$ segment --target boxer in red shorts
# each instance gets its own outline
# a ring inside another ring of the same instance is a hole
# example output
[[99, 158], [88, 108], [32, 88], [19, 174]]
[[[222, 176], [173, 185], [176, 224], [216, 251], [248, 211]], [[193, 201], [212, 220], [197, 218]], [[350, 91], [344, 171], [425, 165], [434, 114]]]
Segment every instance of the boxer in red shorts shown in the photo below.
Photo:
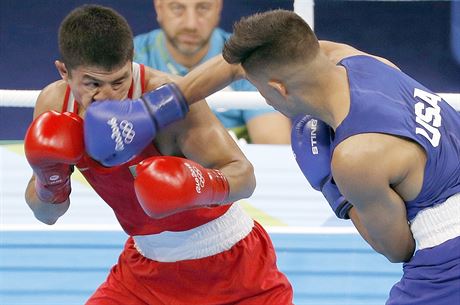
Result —
[[129, 237], [116, 265], [112, 268], [106, 280], [85, 304], [188, 304], [228, 304], [253, 305], [270, 304], [279, 305], [292, 304], [292, 288], [287, 279], [277, 268], [275, 254], [270, 238], [261, 226], [247, 215], [234, 201], [251, 195], [255, 187], [255, 180], [252, 166], [226, 131], [212, 114], [204, 100], [189, 106], [175, 86], [169, 75], [132, 62], [133, 54], [132, 33], [125, 19], [111, 9], [94, 5], [85, 5], [74, 10], [62, 22], [59, 32], [59, 45], [61, 58], [54, 63], [62, 78], [44, 88], [38, 98], [34, 113], [34, 119], [27, 132], [24, 143], [26, 156], [33, 170], [33, 175], [26, 189], [26, 201], [40, 222], [52, 225], [67, 211], [70, 203], [71, 184], [70, 177], [76, 166], [98, 194], [113, 210], [122, 227]]

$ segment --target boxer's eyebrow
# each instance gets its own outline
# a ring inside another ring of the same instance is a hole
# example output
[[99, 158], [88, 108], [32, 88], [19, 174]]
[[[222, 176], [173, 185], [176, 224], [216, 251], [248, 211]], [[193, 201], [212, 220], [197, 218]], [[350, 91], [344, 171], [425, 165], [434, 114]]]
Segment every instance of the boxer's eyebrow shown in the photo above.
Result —
[[114, 83], [122, 81], [127, 78], [129, 77], [129, 72], [125, 72], [123, 75], [116, 79], [110, 82], [113, 83]]
[[[87, 74], [86, 74], [82, 77], [86, 80], [89, 80], [99, 82], [107, 82], [103, 80]], [[127, 72], [123, 74], [123, 75], [118, 78], [114, 80], [110, 80], [109, 82], [111, 83], [115, 83], [123, 80], [129, 77], [129, 73]]]

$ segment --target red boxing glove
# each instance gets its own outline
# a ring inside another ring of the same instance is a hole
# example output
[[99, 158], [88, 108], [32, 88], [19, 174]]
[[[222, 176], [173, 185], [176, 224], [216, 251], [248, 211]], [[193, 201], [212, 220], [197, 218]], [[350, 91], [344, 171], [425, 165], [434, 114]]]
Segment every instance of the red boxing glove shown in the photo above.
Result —
[[225, 203], [228, 198], [229, 192], [229, 185], [227, 179], [219, 170], [202, 168], [202, 166], [192, 161], [186, 159], [175, 157], [164, 156], [162, 157], [151, 157], [141, 162], [136, 168], [137, 176], [134, 183], [135, 191], [138, 199], [146, 214], [155, 219], [161, 218], [186, 210], [197, 207], [216, 205]]
[[29, 127], [25, 136], [24, 145], [26, 157], [34, 172], [36, 178], [35, 183], [36, 192], [39, 199], [45, 202], [54, 203], [61, 203], [67, 200], [71, 192], [70, 177], [74, 165], [80, 160], [84, 152], [83, 129], [83, 120], [77, 115], [69, 112], [61, 113], [54, 111], [49, 111], [43, 113], [34, 120]]

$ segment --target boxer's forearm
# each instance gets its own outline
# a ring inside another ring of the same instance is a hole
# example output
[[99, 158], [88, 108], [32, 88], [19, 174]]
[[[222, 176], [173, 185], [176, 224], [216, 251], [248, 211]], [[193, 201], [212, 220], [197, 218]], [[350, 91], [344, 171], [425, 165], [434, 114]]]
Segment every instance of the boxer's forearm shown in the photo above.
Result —
[[213, 93], [217, 92], [236, 80], [244, 78], [244, 72], [240, 65], [231, 65], [226, 62], [220, 54], [193, 69], [183, 78], [177, 81], [177, 84], [182, 92], [186, 100], [191, 104], [205, 98]]
[[371, 234], [366, 226], [363, 222], [363, 216], [361, 216], [356, 208], [351, 208], [349, 212], [350, 217], [357, 230], [366, 242], [377, 252], [385, 256], [389, 261], [394, 263], [407, 262], [412, 256], [415, 249], [415, 242], [409, 230], [399, 229], [398, 231], [397, 238], [388, 238], [393, 228], [381, 233], [380, 236], [375, 234]]

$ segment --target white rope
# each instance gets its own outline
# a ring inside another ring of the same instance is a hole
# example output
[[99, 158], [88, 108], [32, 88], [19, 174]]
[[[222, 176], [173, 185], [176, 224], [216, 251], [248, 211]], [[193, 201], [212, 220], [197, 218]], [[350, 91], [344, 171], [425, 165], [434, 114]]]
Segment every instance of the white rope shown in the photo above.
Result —
[[35, 103], [40, 91], [36, 90], [0, 90], [0, 107], [34, 107]]
[[[222, 91], [211, 95], [206, 99], [211, 108], [218, 109], [218, 108], [235, 109], [244, 109], [267, 108], [272, 106], [267, 105], [264, 98], [257, 92], [235, 91]], [[0, 90], [0, 107], [33, 107], [40, 91], [36, 90]], [[450, 104], [458, 111], [460, 111], [460, 94], [454, 93], [439, 93], [440, 96]]]

